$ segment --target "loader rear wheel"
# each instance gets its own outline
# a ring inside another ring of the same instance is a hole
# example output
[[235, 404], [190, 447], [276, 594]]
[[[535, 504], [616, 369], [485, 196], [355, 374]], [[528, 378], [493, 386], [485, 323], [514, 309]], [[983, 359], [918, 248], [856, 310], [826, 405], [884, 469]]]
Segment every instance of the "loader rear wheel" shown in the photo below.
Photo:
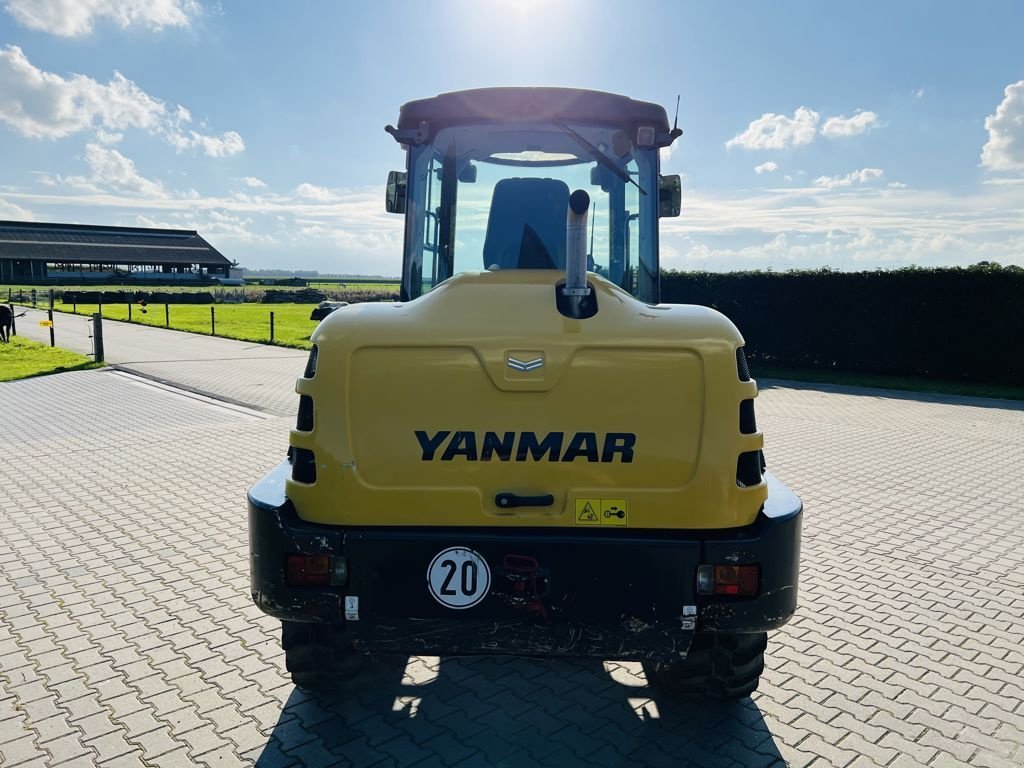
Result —
[[649, 681], [674, 698], [728, 700], [744, 698], [756, 690], [764, 667], [764, 655], [767, 645], [767, 633], [749, 634], [716, 634], [696, 636], [685, 660], [662, 663], [644, 663], [644, 669]]
[[336, 687], [342, 682], [356, 675], [364, 667], [365, 659], [362, 653], [353, 648], [351, 640], [343, 625], [322, 624], [288, 621], [282, 621], [282, 646], [285, 652], [286, 666], [296, 687], [325, 691]]

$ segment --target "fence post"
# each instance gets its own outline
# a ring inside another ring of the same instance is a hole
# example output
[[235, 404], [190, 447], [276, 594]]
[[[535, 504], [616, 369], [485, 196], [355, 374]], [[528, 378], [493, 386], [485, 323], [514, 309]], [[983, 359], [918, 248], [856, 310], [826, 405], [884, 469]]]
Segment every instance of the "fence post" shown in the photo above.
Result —
[[215, 308], [212, 304], [210, 308], [211, 326], [211, 335], [215, 335]]
[[169, 328], [169, 304], [165, 302], [165, 326]]
[[270, 341], [273, 343], [275, 335], [275, 314], [272, 310], [270, 313]]
[[55, 333], [53, 323], [54, 297], [54, 291], [51, 287], [49, 290], [49, 305], [48, 312], [49, 330], [50, 344], [51, 348], [55, 347]]
[[73, 300], [73, 313], [77, 314], [77, 298]]
[[16, 326], [16, 317], [14, 311], [14, 306], [12, 302], [8, 304], [11, 312], [11, 335], [17, 335]]
[[95, 313], [93, 316], [93, 331], [94, 353], [94, 360], [99, 363], [104, 362], [104, 347], [103, 342], [102, 313]]
[[127, 304], [128, 312], [128, 321], [132, 321], [132, 309], [133, 311], [132, 303], [130, 300]]

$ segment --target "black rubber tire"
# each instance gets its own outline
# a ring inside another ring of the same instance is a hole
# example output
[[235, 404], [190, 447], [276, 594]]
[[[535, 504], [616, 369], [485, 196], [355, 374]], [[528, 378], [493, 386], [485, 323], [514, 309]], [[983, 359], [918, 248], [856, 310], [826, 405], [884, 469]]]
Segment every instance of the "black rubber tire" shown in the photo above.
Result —
[[749, 634], [713, 634], [696, 636], [686, 659], [667, 663], [644, 663], [643, 667], [649, 681], [674, 698], [693, 700], [699, 699], [732, 700], [747, 697], [757, 689], [764, 666], [764, 655], [767, 645], [767, 633]]
[[366, 657], [352, 646], [351, 640], [343, 625], [322, 624], [287, 621], [282, 621], [282, 646], [285, 652], [286, 667], [295, 685], [301, 688], [323, 691], [337, 688], [341, 683], [357, 674], [365, 666]]

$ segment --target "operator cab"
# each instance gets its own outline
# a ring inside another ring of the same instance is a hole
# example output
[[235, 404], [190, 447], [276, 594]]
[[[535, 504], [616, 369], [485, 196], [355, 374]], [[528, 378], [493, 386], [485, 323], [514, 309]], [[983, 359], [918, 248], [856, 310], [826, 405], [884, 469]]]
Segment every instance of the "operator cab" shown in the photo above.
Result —
[[647, 303], [659, 301], [658, 217], [680, 215], [680, 178], [659, 175], [659, 148], [669, 146], [682, 132], [670, 127], [663, 107], [603, 92], [557, 88], [496, 88], [455, 92], [403, 105], [397, 127], [385, 128], [407, 151], [407, 170], [390, 173], [386, 199], [387, 211], [405, 214], [402, 301], [413, 300], [455, 274], [472, 271], [527, 269], [566, 270], [567, 222], [570, 194], [581, 189], [589, 194], [589, 231], [587, 235], [587, 268]]

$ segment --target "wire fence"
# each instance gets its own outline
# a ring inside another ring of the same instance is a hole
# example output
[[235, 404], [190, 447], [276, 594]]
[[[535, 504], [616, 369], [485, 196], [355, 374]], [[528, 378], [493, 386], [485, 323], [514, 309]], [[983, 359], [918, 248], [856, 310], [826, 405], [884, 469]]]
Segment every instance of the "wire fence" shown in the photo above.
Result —
[[[321, 318], [314, 307], [274, 305], [273, 309], [263, 305], [197, 305], [162, 303], [154, 304], [144, 300], [112, 304], [51, 304], [49, 298], [37, 295], [34, 305], [26, 290], [25, 302], [13, 301], [8, 304], [12, 315], [13, 333], [17, 336], [19, 322], [26, 337], [24, 323], [32, 322], [48, 329], [48, 339], [40, 339], [38, 333], [30, 336], [36, 340], [48, 340], [52, 347], [60, 342], [60, 331], [73, 316], [91, 322], [95, 318], [194, 333], [230, 339], [302, 348], [308, 348], [310, 336]], [[44, 320], [36, 316], [25, 318], [26, 312], [33, 310], [46, 313]], [[71, 336], [81, 337], [81, 330], [76, 328]]]
[[[7, 305], [10, 312], [9, 336], [17, 336], [46, 343], [51, 347], [57, 347], [62, 332], [67, 333], [70, 339], [86, 337], [91, 348], [89, 352], [97, 362], [103, 362], [104, 358], [102, 335], [102, 317], [98, 314], [88, 317], [76, 318], [85, 324], [80, 328], [74, 328], [73, 315], [56, 310], [49, 306], [43, 307], [38, 299], [34, 308], [30, 303], [18, 304], [10, 301]], [[28, 327], [37, 325], [41, 330], [42, 339], [37, 338], [40, 334], [28, 333]], [[59, 345], [69, 347], [74, 344]], [[21, 330], [19, 334], [19, 323]]]

